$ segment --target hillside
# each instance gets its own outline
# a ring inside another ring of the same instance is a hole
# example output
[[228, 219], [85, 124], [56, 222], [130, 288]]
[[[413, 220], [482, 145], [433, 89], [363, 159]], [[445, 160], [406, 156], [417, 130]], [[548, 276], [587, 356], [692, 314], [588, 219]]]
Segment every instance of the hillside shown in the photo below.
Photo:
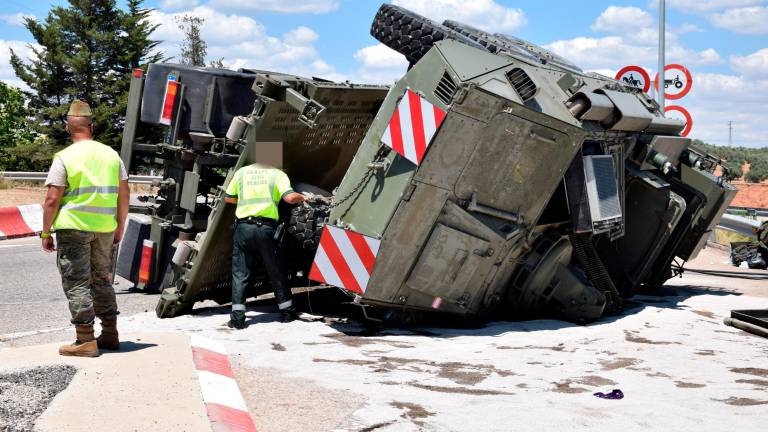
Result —
[[[709, 153], [726, 160], [729, 167], [734, 178], [739, 178], [743, 176], [745, 181], [751, 183], [760, 183], [768, 178], [768, 147], [762, 148], [730, 147], [717, 146], [705, 143], [696, 139], [693, 142], [693, 146], [701, 150]], [[744, 172], [741, 167], [747, 162], [749, 169]]]

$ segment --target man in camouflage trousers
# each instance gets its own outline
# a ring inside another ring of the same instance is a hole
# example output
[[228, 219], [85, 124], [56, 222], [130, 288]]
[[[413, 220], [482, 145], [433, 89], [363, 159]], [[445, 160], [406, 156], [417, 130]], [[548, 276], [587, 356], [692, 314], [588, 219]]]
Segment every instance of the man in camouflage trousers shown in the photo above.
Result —
[[[57, 262], [73, 323], [76, 328], [76, 342], [60, 347], [59, 354], [66, 356], [96, 357], [100, 355], [99, 349], [120, 349], [116, 321], [118, 309], [112, 282], [112, 257], [122, 235], [129, 204], [128, 176], [119, 155], [111, 148], [92, 139], [93, 131], [91, 108], [84, 102], [75, 100], [69, 109], [66, 128], [74, 143], [56, 154], [46, 181], [48, 189], [43, 206], [43, 231], [41, 235], [43, 249], [49, 252], [57, 251]], [[93, 324], [97, 316], [101, 319], [102, 332], [97, 341], [94, 335]], [[54, 245], [51, 228], [55, 229], [57, 245]]]

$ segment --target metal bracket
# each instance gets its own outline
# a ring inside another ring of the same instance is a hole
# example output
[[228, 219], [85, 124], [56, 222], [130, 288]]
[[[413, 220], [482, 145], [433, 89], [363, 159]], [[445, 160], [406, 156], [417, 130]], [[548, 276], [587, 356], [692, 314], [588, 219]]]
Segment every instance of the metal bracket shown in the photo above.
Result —
[[325, 107], [313, 99], [309, 99], [297, 91], [287, 87], [285, 101], [300, 112], [299, 121], [314, 129], [317, 125], [316, 121], [320, 114], [325, 111]]

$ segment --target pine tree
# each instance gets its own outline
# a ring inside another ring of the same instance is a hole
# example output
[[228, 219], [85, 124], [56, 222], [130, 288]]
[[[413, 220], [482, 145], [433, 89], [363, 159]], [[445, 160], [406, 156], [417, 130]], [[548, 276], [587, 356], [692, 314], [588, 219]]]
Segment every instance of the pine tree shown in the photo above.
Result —
[[177, 19], [178, 28], [184, 33], [184, 39], [180, 46], [181, 64], [204, 67], [206, 66], [205, 61], [207, 54], [207, 43], [201, 38], [201, 28], [204, 23], [204, 18], [190, 15], [185, 15]]
[[149, 38], [156, 27], [148, 23], [147, 18], [151, 10], [142, 8], [143, 0], [128, 0], [128, 11], [119, 10], [115, 0], [69, 0], [69, 7], [57, 6], [50, 10], [43, 22], [27, 18], [26, 26], [41, 49], [35, 50], [36, 57], [27, 63], [12, 52], [11, 64], [17, 76], [29, 86], [30, 109], [34, 112], [37, 132], [47, 137], [58, 147], [65, 145], [68, 138], [64, 128], [65, 115], [72, 100], [78, 98], [89, 102], [94, 113], [94, 125], [97, 139], [116, 148], [120, 145], [120, 136], [124, 120], [125, 104], [132, 69], [146, 63], [161, 60], [162, 55], [153, 53], [158, 43]]

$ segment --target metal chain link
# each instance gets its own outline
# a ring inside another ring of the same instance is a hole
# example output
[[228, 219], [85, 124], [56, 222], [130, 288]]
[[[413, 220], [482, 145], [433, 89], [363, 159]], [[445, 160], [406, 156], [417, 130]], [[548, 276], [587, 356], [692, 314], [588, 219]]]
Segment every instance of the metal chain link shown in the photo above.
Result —
[[341, 205], [350, 199], [359, 192], [359, 191], [367, 182], [371, 176], [373, 170], [369, 169], [362, 178], [360, 182], [352, 189], [352, 191], [343, 198], [338, 201], [334, 202], [334, 198], [332, 198], [330, 205], [329, 203], [329, 208], [333, 208], [337, 207]]

